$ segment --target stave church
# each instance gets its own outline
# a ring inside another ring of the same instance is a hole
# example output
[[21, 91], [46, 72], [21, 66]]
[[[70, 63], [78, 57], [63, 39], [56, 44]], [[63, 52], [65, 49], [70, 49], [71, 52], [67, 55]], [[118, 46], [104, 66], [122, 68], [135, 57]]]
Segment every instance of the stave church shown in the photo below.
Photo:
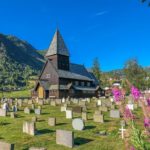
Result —
[[58, 29], [57, 29], [45, 56], [46, 57], [46, 61], [39, 77], [32, 92], [32, 97], [45, 98], [64, 98], [62, 97], [68, 98], [66, 97], [75, 98], [96, 97], [98, 97], [99, 93], [99, 83], [98, 81], [92, 72], [86, 69], [84, 65], [76, 64], [70, 62], [69, 52], [67, 47]]

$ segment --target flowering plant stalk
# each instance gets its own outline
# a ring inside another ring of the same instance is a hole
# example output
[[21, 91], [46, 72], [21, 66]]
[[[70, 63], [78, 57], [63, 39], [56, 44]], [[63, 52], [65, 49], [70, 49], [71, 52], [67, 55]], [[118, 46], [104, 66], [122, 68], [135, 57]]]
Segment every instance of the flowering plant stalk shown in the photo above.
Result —
[[141, 93], [136, 87], [132, 86], [131, 91], [131, 93], [135, 101], [139, 101], [138, 100], [141, 95]]

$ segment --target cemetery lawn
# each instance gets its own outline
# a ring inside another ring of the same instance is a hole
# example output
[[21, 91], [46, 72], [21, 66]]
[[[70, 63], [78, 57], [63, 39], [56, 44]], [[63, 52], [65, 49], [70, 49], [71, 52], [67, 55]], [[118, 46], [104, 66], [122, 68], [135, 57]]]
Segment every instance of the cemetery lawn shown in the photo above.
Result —
[[[15, 144], [15, 150], [28, 150], [28, 148], [33, 146], [38, 147], [44, 147], [48, 149], [49, 150], [67, 150], [71, 149], [64, 146], [58, 145], [57, 145], [55, 141], [56, 138], [55, 133], [56, 129], [61, 129], [74, 131], [75, 140], [74, 141], [75, 145], [73, 149], [74, 150], [125, 150], [124, 143], [124, 141], [120, 138], [120, 134], [118, 133], [120, 126], [120, 119], [113, 119], [109, 117], [109, 112], [104, 112], [104, 115], [105, 123], [94, 123], [92, 119], [94, 111], [95, 108], [93, 107], [91, 102], [91, 104], [88, 104], [88, 108], [90, 108], [88, 111], [88, 116], [89, 120], [85, 122], [85, 129], [82, 131], [77, 131], [73, 130], [72, 126], [72, 122], [70, 119], [66, 119], [65, 114], [65, 112], [60, 112], [60, 106], [54, 106], [46, 105], [42, 106], [42, 114], [38, 116], [38, 120], [36, 123], [37, 135], [33, 136], [28, 135], [22, 132], [22, 128], [24, 120], [25, 121], [31, 121], [31, 120], [34, 115], [34, 113], [28, 114], [24, 114], [23, 110], [25, 106], [22, 107], [18, 113], [18, 117], [14, 119], [10, 118], [9, 116], [5, 117], [0, 117], [0, 140], [3, 140]], [[54, 127], [49, 126], [48, 123], [48, 117], [56, 117], [56, 121], [57, 125]], [[107, 132], [107, 136], [101, 136], [96, 133], [100, 131], [105, 131]], [[81, 117], [81, 115], [79, 114], [74, 114], [74, 118], [77, 117]]]
[[0, 92], [0, 98], [4, 97], [11, 98], [21, 98], [26, 97], [24, 98], [31, 97], [31, 93], [29, 89], [25, 89], [27, 90], [16, 91], [6, 92], [1, 93], [3, 92]]

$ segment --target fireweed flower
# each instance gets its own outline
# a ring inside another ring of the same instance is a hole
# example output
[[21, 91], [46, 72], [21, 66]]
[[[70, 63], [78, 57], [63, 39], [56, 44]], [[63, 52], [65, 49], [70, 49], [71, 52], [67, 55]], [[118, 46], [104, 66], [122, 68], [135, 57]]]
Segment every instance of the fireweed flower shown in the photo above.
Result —
[[132, 112], [128, 107], [127, 105], [124, 112], [124, 117], [130, 119], [134, 119], [134, 114], [133, 116]]
[[148, 118], [144, 118], [144, 126], [146, 127], [150, 127], [150, 119]]
[[115, 102], [118, 102], [122, 100], [122, 93], [120, 89], [114, 88], [113, 90], [112, 88], [112, 93], [114, 97]]
[[133, 146], [129, 149], [132, 150], [136, 150]]
[[148, 106], [150, 106], [150, 98], [148, 98], [147, 101]]
[[132, 86], [131, 91], [131, 93], [135, 101], [137, 101], [139, 98], [141, 94], [140, 92], [136, 87]]

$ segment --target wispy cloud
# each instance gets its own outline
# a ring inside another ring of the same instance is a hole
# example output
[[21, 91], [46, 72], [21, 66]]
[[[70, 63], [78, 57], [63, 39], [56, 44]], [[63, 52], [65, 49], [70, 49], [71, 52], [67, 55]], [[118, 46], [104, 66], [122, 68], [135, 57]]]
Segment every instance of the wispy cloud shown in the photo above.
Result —
[[108, 13], [108, 11], [100, 11], [102, 12], [98, 12], [94, 15], [97, 16], [101, 16]]

